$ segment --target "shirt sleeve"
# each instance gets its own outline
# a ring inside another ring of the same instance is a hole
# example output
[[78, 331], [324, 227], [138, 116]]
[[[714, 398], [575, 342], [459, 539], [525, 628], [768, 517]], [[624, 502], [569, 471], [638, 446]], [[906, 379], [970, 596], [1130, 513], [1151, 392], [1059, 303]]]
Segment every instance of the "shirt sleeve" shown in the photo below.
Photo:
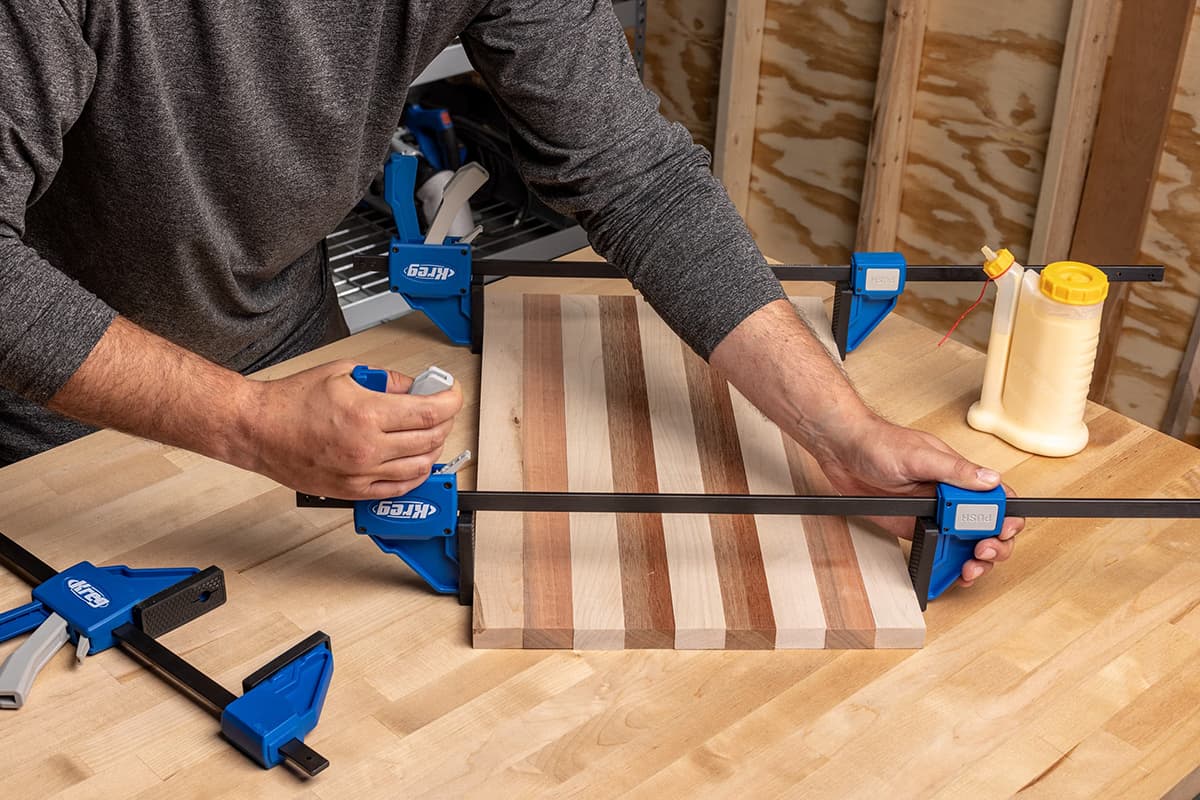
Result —
[[63, 139], [85, 106], [95, 78], [96, 60], [73, 16], [57, 2], [22, 3], [0, 2], [0, 74], [4, 88], [0, 92], [0, 386], [40, 403], [49, 400], [85, 360], [117, 313], [23, 243], [26, 210], [47, 190], [63, 158]]
[[708, 152], [694, 143], [686, 129], [661, 117], [657, 98], [642, 85], [611, 0], [493, 0], [461, 36], [469, 57], [488, 84], [511, 125], [513, 150], [522, 176], [533, 191], [552, 208], [575, 217], [586, 230], [593, 248], [623, 271], [672, 329], [704, 358], [749, 314], [785, 295], [724, 190], [711, 173]]

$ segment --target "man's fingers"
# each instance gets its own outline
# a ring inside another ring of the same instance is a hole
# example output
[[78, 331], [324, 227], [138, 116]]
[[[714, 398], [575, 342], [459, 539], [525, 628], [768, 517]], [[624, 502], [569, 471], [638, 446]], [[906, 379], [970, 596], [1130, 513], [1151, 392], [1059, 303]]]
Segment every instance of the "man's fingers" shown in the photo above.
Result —
[[990, 538], [978, 542], [974, 551], [975, 558], [980, 561], [997, 562], [1008, 560], [1011, 556], [1016, 543], [1011, 539], [1007, 540], [1001, 540], [997, 538]]
[[429, 429], [409, 430], [386, 433], [383, 451], [383, 458], [388, 461], [426, 453], [440, 454], [447, 438], [454, 426], [453, 417]]
[[961, 574], [961, 580], [963, 585], [969, 587], [979, 578], [984, 575], [992, 569], [994, 565], [990, 562], [977, 560], [969, 560], [964, 564]]
[[373, 483], [385, 482], [390, 483], [421, 483], [430, 475], [432, 467], [440, 453], [440, 447], [437, 451], [396, 459], [386, 462], [375, 472]]
[[456, 388], [426, 396], [394, 396], [390, 394], [379, 398], [384, 403], [380, 413], [380, 421], [385, 431], [392, 432], [431, 429], [452, 419], [462, 406], [462, 395]]

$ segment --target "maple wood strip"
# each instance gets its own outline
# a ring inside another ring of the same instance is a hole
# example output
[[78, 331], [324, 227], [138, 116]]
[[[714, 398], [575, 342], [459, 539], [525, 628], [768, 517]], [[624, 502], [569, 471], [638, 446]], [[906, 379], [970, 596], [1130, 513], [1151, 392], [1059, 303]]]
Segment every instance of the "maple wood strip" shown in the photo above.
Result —
[[[704, 492], [691, 407], [687, 393], [681, 389], [687, 385], [683, 356], [677, 338], [646, 303], [639, 301], [637, 307], [659, 491], [670, 493]], [[662, 518], [674, 613], [675, 635], [674, 646], [679, 649], [721, 649], [726, 645], [725, 615], [708, 516], [696, 514], [664, 514]]]
[[[823, 649], [826, 639], [826, 625], [802, 517], [770, 515], [754, 516], [776, 627], [776, 648]], [[749, 492], [753, 494], [790, 494], [794, 491], [788, 462], [779, 428], [767, 419], [736, 390], [730, 389], [731, 401]]]
[[[614, 488], [618, 492], [657, 492], [658, 488], [645, 376], [635, 298], [627, 296], [603, 296], [599, 298], [600, 321]], [[631, 648], [670, 648], [674, 642], [674, 614], [662, 516], [658, 515], [619, 514], [617, 524], [625, 623], [625, 646]]]
[[[601, 339], [599, 303], [595, 296], [567, 296], [562, 297], [562, 333], [566, 426], [567, 481], [568, 490], [579, 492], [613, 492], [613, 483]], [[569, 515], [571, 538], [570, 547], [575, 649], [622, 649], [625, 637], [619, 546], [615, 514], [573, 514]]]
[[[479, 428], [488, 435], [479, 437], [477, 487], [485, 489], [522, 490], [523, 484], [520, 462], [522, 403], [522, 372], [513, 366], [523, 364], [523, 303], [520, 295], [492, 292], [486, 298], [487, 338], [483, 347], [481, 383], [489, 388], [480, 397]], [[522, 514], [482, 512], [476, 516], [476, 540], [473, 615], [473, 646], [481, 648], [521, 648], [524, 623], [523, 523]]]
[[[774, 647], [776, 628], [757, 530], [752, 516], [712, 515], [710, 523], [726, 619], [726, 648], [731, 649], [764, 649]], [[686, 377], [695, 425], [701, 471], [706, 492], [745, 494], [749, 492], [727, 383], [682, 343]]]
[[[807, 517], [804, 522], [809, 550], [812, 559], [827, 627], [826, 648], [869, 648], [874, 646], [876, 637], [875, 621], [847, 522], [842, 517]], [[828, 480], [809, 454], [788, 436], [781, 434], [790, 469], [795, 492], [799, 494], [820, 494], [833, 493]]]
[[925, 638], [924, 619], [908, 574], [906, 561], [895, 537], [853, 519], [848, 519], [848, 528], [874, 620], [875, 630], [873, 647], [908, 649], [923, 647]]
[[[530, 491], [561, 491], [567, 488], [566, 430], [560, 297], [556, 295], [526, 295], [524, 299], [523, 366], [523, 421], [521, 428], [521, 446], [524, 488]], [[526, 648], [569, 648], [573, 646], [573, 617], [569, 518], [566, 513], [524, 513], [524, 540], [523, 549], [525, 605], [523, 643]]]

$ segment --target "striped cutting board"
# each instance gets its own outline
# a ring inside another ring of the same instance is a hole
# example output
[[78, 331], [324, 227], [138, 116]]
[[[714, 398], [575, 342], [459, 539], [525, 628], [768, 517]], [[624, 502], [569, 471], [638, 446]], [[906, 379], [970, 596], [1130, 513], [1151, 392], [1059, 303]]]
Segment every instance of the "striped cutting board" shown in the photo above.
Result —
[[[477, 517], [473, 644], [485, 648], [712, 648], [719, 649], [920, 647], [925, 629], [898, 542], [841, 518], [486, 512]], [[478, 488], [492, 490], [831, 494], [816, 463], [683, 344], [641, 299], [629, 296], [531, 295], [487, 292], [482, 378]], [[830, 329], [819, 301], [796, 301], [818, 331]]]

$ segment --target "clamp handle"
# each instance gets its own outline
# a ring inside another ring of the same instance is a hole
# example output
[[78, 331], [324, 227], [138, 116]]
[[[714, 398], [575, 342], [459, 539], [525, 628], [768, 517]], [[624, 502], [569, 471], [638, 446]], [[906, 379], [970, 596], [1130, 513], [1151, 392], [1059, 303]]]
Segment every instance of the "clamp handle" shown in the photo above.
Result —
[[18, 709], [23, 706], [40, 671], [59, 649], [69, 641], [67, 620], [52, 612], [34, 631], [30, 638], [23, 642], [0, 666], [0, 709]]
[[35, 600], [29, 603], [4, 613], [0, 615], [0, 643], [29, 632], [39, 627], [48, 618], [51, 613], [42, 602]]
[[417, 218], [414, 197], [418, 157], [393, 153], [385, 164], [384, 187], [384, 197], [392, 212], [401, 243], [414, 244], [423, 242]]

